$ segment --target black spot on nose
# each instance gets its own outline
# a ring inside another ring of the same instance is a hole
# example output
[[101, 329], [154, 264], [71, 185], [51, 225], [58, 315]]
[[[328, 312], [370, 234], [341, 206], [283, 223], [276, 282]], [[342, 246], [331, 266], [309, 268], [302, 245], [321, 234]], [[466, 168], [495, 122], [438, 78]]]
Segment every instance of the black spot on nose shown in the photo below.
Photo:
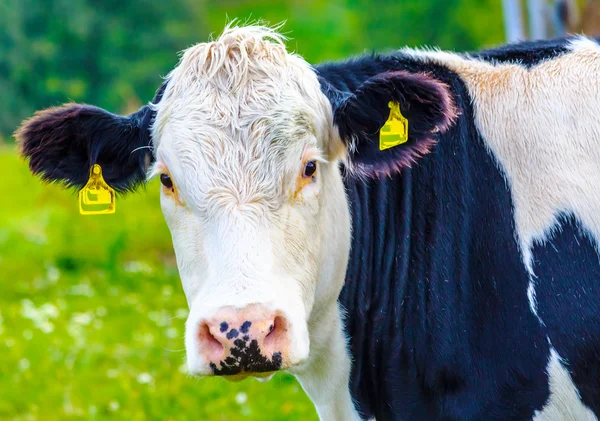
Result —
[[256, 340], [248, 342], [245, 336], [244, 340], [240, 339], [236, 339], [230, 349], [231, 355], [218, 363], [220, 367], [213, 363], [209, 363], [214, 375], [231, 375], [243, 372], [270, 372], [280, 370], [283, 364], [281, 352], [274, 352], [271, 359], [264, 356], [261, 351]]
[[220, 325], [220, 332], [222, 332], [222, 333], [226, 331], [227, 331], [228, 327], [228, 324], [226, 322], [222, 322]]
[[239, 333], [236, 329], [230, 329], [232, 330], [228, 332], [226, 336], [228, 340], [229, 339], [230, 340], [234, 338], [238, 337]]
[[274, 366], [281, 367], [282, 363], [282, 357], [280, 352], [275, 352], [273, 355], [273, 357], [271, 362]]
[[245, 334], [246, 332], [247, 334], [248, 330], [252, 324], [250, 321], [245, 321], [240, 328], [240, 331]]

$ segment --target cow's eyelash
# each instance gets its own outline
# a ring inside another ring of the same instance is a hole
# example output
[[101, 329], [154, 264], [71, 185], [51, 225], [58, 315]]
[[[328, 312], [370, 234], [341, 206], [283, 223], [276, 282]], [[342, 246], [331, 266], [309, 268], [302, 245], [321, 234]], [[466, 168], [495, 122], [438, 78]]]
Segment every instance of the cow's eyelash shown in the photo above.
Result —
[[304, 162], [308, 162], [309, 160], [314, 161], [316, 161], [323, 164], [328, 164], [329, 162], [328, 160], [324, 158], [320, 155], [313, 155], [315, 156], [311, 156], [303, 161]]
[[149, 181], [159, 176], [163, 173], [167, 172], [165, 167], [163, 164], [159, 163], [154, 163], [150, 168], [147, 173], [146, 179]]

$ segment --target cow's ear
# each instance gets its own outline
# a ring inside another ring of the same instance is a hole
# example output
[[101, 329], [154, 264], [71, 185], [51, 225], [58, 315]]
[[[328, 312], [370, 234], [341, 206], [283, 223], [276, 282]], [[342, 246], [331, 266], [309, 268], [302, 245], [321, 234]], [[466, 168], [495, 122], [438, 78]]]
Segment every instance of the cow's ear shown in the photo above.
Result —
[[146, 172], [153, 160], [150, 130], [156, 113], [153, 105], [161, 101], [168, 82], [167, 78], [156, 92], [152, 105], [147, 105], [129, 116], [119, 116], [94, 106], [79, 104], [69, 104], [40, 111], [28, 120], [24, 121], [15, 134], [22, 156], [29, 160], [29, 167], [32, 172], [48, 182], [57, 182], [70, 187], [82, 188], [88, 180], [91, 167], [95, 164], [101, 165], [105, 181], [116, 190], [120, 192], [133, 190], [146, 179]]
[[89, 178], [89, 171], [93, 164], [100, 164], [105, 181], [117, 191], [132, 190], [145, 180], [146, 171], [152, 158], [149, 128], [154, 112], [148, 104], [135, 113], [125, 117], [112, 114], [100, 108], [79, 104], [69, 104], [40, 111], [24, 122], [15, 134], [23, 156], [28, 159], [31, 172], [50, 182], [58, 182], [70, 187], [83, 187]]
[[[375, 176], [382, 174], [390, 174], [414, 163], [416, 159], [429, 152], [434, 144], [438, 135], [448, 129], [455, 119], [457, 114], [453, 96], [449, 86], [429, 75], [421, 73], [412, 73], [405, 71], [388, 71], [369, 78], [351, 94], [344, 97], [339, 95], [333, 95], [334, 121], [342, 140], [346, 145], [351, 168], [364, 175]], [[379, 137], [380, 131], [390, 116], [390, 103], [398, 103], [402, 115], [408, 120], [408, 132], [407, 141], [396, 146], [381, 150]], [[331, 92], [326, 95], [332, 98]]]
[[86, 184], [91, 166], [96, 163], [102, 167], [104, 178], [109, 185], [119, 191], [133, 190], [136, 186], [145, 180], [146, 171], [152, 158], [151, 141], [149, 129], [154, 112], [148, 104], [129, 116], [118, 116], [96, 107], [79, 104], [68, 104], [38, 112], [31, 118], [23, 123], [15, 134], [23, 156], [29, 160], [29, 166], [31, 171], [45, 180], [79, 188]]

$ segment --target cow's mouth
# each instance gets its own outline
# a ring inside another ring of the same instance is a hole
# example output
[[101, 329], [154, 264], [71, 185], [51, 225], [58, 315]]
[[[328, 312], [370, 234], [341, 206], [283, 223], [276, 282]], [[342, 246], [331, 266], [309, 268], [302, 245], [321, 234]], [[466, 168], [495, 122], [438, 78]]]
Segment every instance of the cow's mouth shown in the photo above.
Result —
[[269, 381], [276, 373], [276, 371], [269, 372], [242, 372], [237, 374], [229, 375], [225, 375], [219, 376], [224, 379], [231, 382], [239, 382], [251, 377], [255, 378], [259, 381], [264, 382]]

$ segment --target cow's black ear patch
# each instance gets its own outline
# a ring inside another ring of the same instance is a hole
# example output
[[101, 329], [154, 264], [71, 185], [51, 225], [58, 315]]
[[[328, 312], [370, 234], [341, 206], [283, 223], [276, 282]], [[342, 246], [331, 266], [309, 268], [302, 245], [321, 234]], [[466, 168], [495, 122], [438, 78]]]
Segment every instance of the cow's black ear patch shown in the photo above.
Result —
[[[423, 73], [412, 73], [405, 71], [388, 71], [369, 78], [354, 92], [345, 98], [333, 101], [334, 113], [334, 122], [338, 129], [340, 136], [347, 146], [348, 154], [352, 168], [362, 174], [373, 176], [395, 172], [414, 163], [416, 159], [429, 152], [437, 139], [438, 134], [447, 130], [456, 118], [457, 113], [450, 87], [441, 81]], [[385, 150], [379, 150], [379, 131], [390, 115], [390, 109], [388, 105], [390, 101], [398, 102], [402, 115], [408, 119], [408, 142]]]
[[[29, 160], [30, 171], [46, 181], [62, 183], [66, 186], [80, 188], [86, 184], [91, 166], [98, 163], [102, 168], [103, 176], [107, 183], [116, 190], [121, 192], [135, 189], [146, 177], [146, 172], [153, 159], [150, 129], [156, 111], [148, 104], [129, 116], [114, 115], [100, 108], [83, 104], [67, 104], [62, 106], [39, 111], [31, 118], [23, 122], [15, 134], [22, 156]], [[160, 102], [168, 80], [161, 85], [153, 101], [154, 104]]]
[[127, 117], [114, 115], [100, 108], [79, 104], [69, 104], [37, 112], [31, 119], [25, 121], [15, 134], [23, 156], [29, 160], [30, 171], [46, 181], [63, 183], [68, 186], [83, 187], [88, 180], [90, 167], [97, 162], [102, 168], [104, 177], [109, 185], [119, 191], [130, 190], [145, 179], [146, 170], [151, 160], [149, 121], [152, 117], [152, 112], [149, 106], [144, 106], [137, 112]]

